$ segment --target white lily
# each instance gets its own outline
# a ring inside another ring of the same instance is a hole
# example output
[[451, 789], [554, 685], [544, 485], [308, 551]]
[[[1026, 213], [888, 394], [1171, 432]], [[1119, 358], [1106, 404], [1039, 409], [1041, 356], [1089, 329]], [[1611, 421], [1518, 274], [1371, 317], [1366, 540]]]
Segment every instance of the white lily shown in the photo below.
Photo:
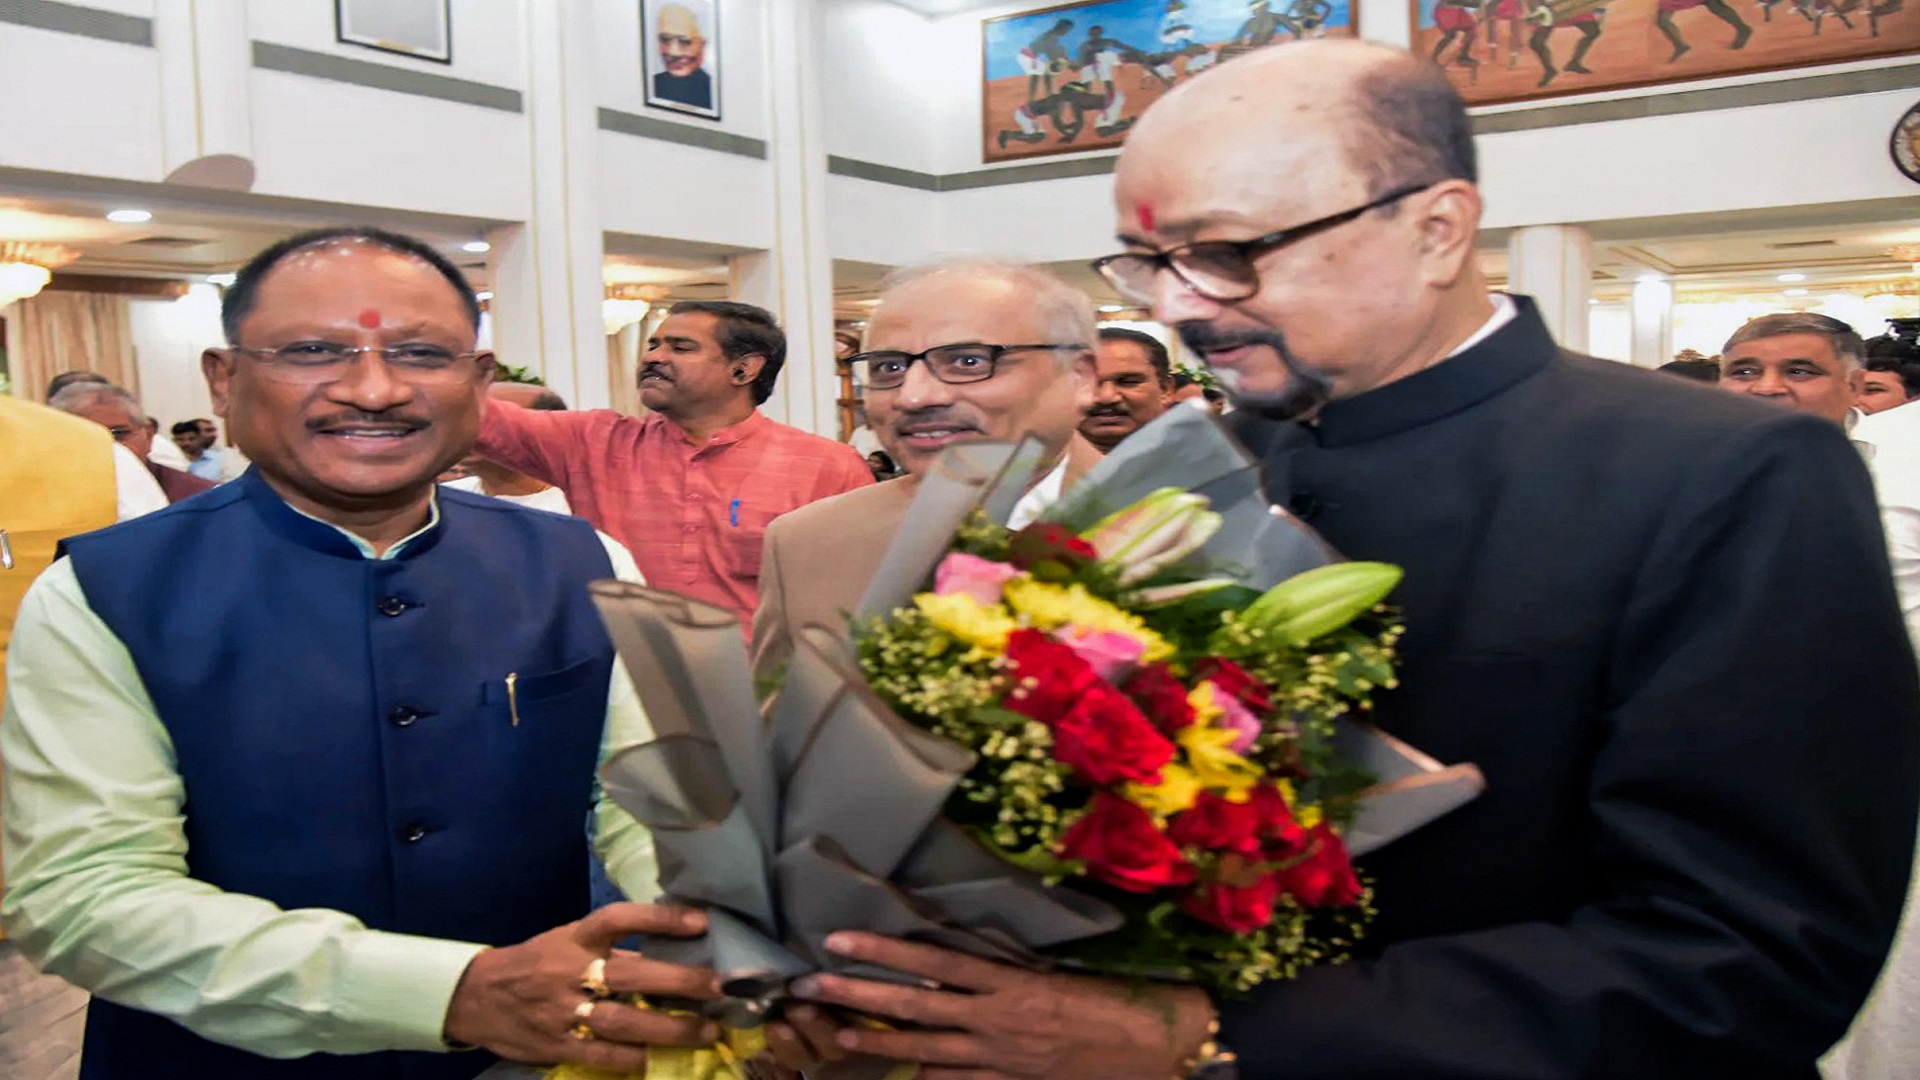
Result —
[[1132, 595], [1139, 605], [1149, 608], [1164, 606], [1195, 596], [1216, 591], [1237, 584], [1233, 578], [1215, 577], [1186, 582], [1141, 589]]
[[1120, 567], [1119, 584], [1126, 585], [1142, 581], [1200, 548], [1222, 525], [1222, 516], [1209, 510], [1207, 498], [1172, 488], [1162, 488], [1097, 523], [1081, 534], [1095, 549], [1102, 560]]

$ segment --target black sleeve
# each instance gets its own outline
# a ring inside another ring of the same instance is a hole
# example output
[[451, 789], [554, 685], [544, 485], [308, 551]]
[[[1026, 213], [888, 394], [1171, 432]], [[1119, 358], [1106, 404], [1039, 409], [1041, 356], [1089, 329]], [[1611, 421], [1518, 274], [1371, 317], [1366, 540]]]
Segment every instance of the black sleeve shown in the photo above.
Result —
[[[1223, 1007], [1223, 1041], [1238, 1052], [1247, 1080], [1362, 1078], [1585, 1080], [1807, 1080], [1864, 999], [1890, 944], [1908, 882], [1920, 771], [1920, 689], [1893, 590], [1869, 481], [1855, 452], [1833, 425], [1794, 413], [1727, 438], [1707, 457], [1672, 464], [1687, 474], [1638, 560], [1638, 578], [1619, 606], [1590, 765], [1586, 862], [1595, 872], [1591, 900], [1567, 918], [1394, 943], [1372, 960], [1317, 970]], [[1431, 881], [1431, 889], [1499, 888], [1497, 881]]]

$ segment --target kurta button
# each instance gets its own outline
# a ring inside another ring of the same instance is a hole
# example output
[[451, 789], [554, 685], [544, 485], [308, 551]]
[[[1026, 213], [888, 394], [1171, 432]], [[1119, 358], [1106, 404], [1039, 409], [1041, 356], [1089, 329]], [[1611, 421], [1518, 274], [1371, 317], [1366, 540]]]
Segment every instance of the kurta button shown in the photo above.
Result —
[[416, 843], [425, 838], [430, 830], [423, 824], [416, 822], [403, 826], [400, 833], [401, 839], [408, 843]]
[[395, 726], [404, 728], [412, 725], [422, 715], [420, 711], [410, 706], [400, 705], [391, 709], [388, 716], [389, 722]]
[[408, 605], [402, 598], [395, 596], [386, 596], [379, 599], [375, 609], [381, 614], [388, 617], [396, 617], [407, 611]]

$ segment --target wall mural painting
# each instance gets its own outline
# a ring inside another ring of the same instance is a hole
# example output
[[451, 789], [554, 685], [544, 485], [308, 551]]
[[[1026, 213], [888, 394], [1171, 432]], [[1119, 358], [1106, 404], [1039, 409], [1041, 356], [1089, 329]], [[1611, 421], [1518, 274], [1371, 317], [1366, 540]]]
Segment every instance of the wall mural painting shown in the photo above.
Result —
[[1920, 51], [1920, 0], [1410, 0], [1415, 29], [1412, 49], [1441, 63], [1470, 105], [1698, 79]]
[[1167, 89], [1218, 62], [1257, 47], [1307, 38], [1354, 36], [1354, 0], [1096, 0], [983, 20], [983, 161], [989, 162], [1117, 147], [1140, 114]]

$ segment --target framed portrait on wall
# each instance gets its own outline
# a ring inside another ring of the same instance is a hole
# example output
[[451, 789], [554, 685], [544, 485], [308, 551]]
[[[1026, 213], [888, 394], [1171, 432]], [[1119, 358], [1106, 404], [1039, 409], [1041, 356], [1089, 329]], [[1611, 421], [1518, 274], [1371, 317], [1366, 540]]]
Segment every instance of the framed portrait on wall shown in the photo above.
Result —
[[1223, 60], [1255, 48], [1310, 38], [1356, 36], [1358, 0], [1083, 0], [1073, 3], [982, 20], [983, 163], [1117, 147], [1140, 113], [1171, 87]]
[[718, 0], [640, 0], [644, 95], [647, 106], [718, 120], [721, 116], [721, 57], [718, 22]]
[[449, 64], [452, 60], [450, 14], [450, 0], [335, 0], [337, 39], [342, 42]]
[[1676, 82], [1920, 52], [1920, 8], [1900, 0], [1409, 0], [1413, 31], [1411, 49], [1440, 63], [1470, 106]]

